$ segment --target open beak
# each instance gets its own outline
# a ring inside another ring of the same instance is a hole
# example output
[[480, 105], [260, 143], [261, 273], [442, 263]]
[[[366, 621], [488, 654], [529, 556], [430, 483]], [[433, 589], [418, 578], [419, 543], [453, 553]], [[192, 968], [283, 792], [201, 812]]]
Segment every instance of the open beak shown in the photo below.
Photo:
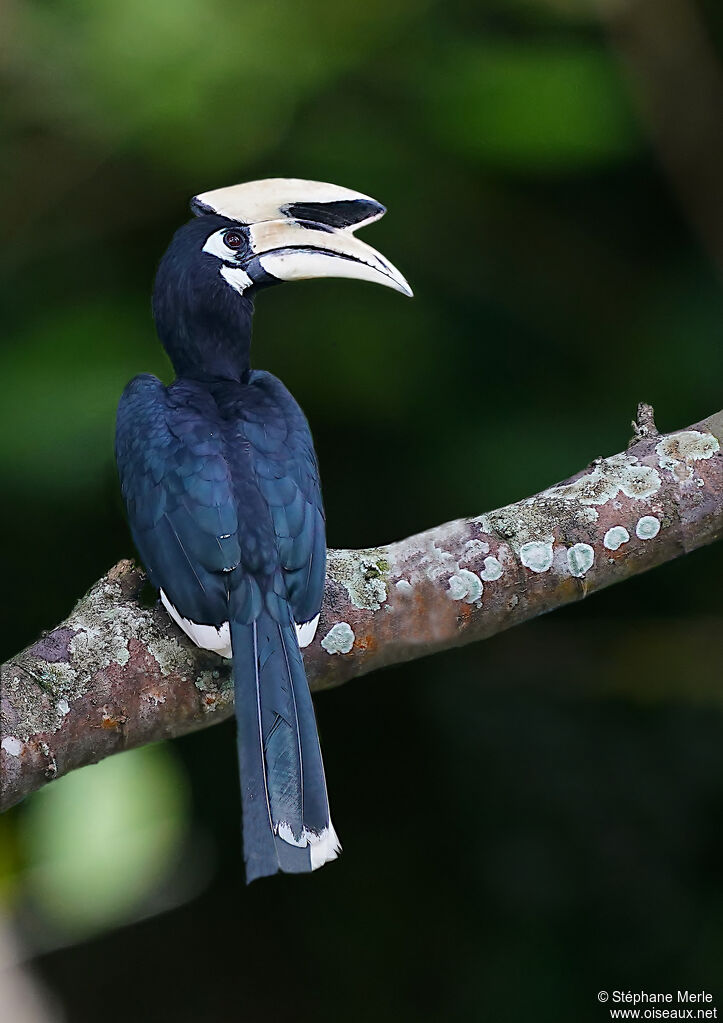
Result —
[[402, 274], [375, 249], [356, 238], [350, 229], [332, 229], [310, 221], [276, 220], [255, 225], [249, 230], [252, 247], [263, 270], [279, 280], [287, 281], [326, 277], [342, 277], [369, 280], [392, 288], [408, 296], [412, 296], [412, 290]]
[[266, 179], [204, 193], [192, 199], [191, 208], [198, 215], [215, 213], [247, 226], [251, 249], [248, 271], [253, 278], [258, 266], [271, 280], [289, 281], [325, 277], [341, 277], [368, 280], [394, 289], [410, 297], [413, 292], [403, 275], [375, 249], [355, 237], [355, 230], [380, 218], [387, 210], [369, 196], [330, 184], [296, 179]]

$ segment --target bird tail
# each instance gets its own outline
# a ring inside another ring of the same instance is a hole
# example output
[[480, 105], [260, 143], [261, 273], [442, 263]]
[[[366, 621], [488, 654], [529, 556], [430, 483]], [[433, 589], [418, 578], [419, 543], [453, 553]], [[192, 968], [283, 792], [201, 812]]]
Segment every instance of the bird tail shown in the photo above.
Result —
[[311, 696], [290, 611], [286, 622], [280, 623], [264, 610], [252, 624], [231, 624], [238, 750], [242, 797], [244, 854], [247, 882], [278, 872], [300, 873], [310, 871], [337, 857], [341, 848], [330, 819], [325, 777]]

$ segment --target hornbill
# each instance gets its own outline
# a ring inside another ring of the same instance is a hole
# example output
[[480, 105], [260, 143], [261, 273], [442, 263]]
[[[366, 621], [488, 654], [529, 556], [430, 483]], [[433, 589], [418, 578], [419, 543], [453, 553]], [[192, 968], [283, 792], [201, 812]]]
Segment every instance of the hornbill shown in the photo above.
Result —
[[326, 785], [314, 713], [300, 649], [310, 643], [317, 627], [324, 588], [326, 555], [325, 524], [317, 461], [307, 420], [291, 393], [271, 373], [250, 369], [249, 354], [256, 291], [279, 282], [321, 277], [359, 278], [380, 283], [411, 296], [410, 287], [396, 268], [353, 233], [383, 216], [386, 208], [364, 194], [329, 184], [295, 179], [268, 179], [205, 192], [191, 199], [193, 218], [176, 232], [158, 268], [152, 299], [156, 329], [177, 376], [168, 388], [152, 374], [137, 375], [124, 390], [117, 413], [116, 455], [122, 490], [134, 543], [169, 615], [196, 644], [233, 660], [238, 752], [242, 797], [244, 855], [247, 881], [278, 872], [310, 872], [338, 855], [340, 846], [330, 818]]

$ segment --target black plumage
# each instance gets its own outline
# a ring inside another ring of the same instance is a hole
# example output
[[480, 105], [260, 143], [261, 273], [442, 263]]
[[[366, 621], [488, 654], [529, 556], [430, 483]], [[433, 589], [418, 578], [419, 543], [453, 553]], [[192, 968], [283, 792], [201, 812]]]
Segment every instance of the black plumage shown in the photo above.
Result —
[[[325, 525], [317, 462], [306, 417], [288, 390], [270, 373], [250, 369], [249, 356], [254, 297], [258, 290], [287, 277], [332, 275], [330, 263], [339, 263], [338, 276], [377, 276], [399, 290], [410, 290], [396, 270], [352, 235], [351, 225], [380, 217], [383, 207], [368, 198], [317, 183], [271, 181], [207, 193], [192, 204], [199, 217], [178, 230], [159, 267], [154, 290], [153, 312], [158, 332], [178, 377], [168, 388], [147, 373], [133, 379], [121, 398], [117, 418], [116, 457], [132, 534], [143, 563], [170, 612], [197, 643], [233, 656], [247, 880], [281, 871], [305, 872], [335, 857], [339, 847], [331, 821], [314, 713], [295, 628], [318, 617], [323, 595], [326, 556]], [[278, 184], [293, 193], [270, 207], [279, 220], [265, 216], [269, 192]], [[241, 196], [261, 218], [261, 233], [237, 210]], [[301, 208], [319, 222], [298, 221], [289, 211]], [[300, 186], [313, 185], [314, 202], [304, 204]], [[318, 202], [320, 190], [330, 192], [327, 204]]]

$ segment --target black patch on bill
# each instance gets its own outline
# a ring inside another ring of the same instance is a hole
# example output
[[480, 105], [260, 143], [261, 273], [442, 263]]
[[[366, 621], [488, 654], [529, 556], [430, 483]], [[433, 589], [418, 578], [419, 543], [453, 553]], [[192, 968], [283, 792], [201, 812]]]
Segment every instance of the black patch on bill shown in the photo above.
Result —
[[323, 203], [289, 203], [280, 210], [287, 216], [293, 219], [312, 222], [334, 228], [346, 228], [362, 222], [370, 218], [382, 216], [386, 211], [385, 207], [373, 200], [359, 199], [355, 200], [341, 200]]

